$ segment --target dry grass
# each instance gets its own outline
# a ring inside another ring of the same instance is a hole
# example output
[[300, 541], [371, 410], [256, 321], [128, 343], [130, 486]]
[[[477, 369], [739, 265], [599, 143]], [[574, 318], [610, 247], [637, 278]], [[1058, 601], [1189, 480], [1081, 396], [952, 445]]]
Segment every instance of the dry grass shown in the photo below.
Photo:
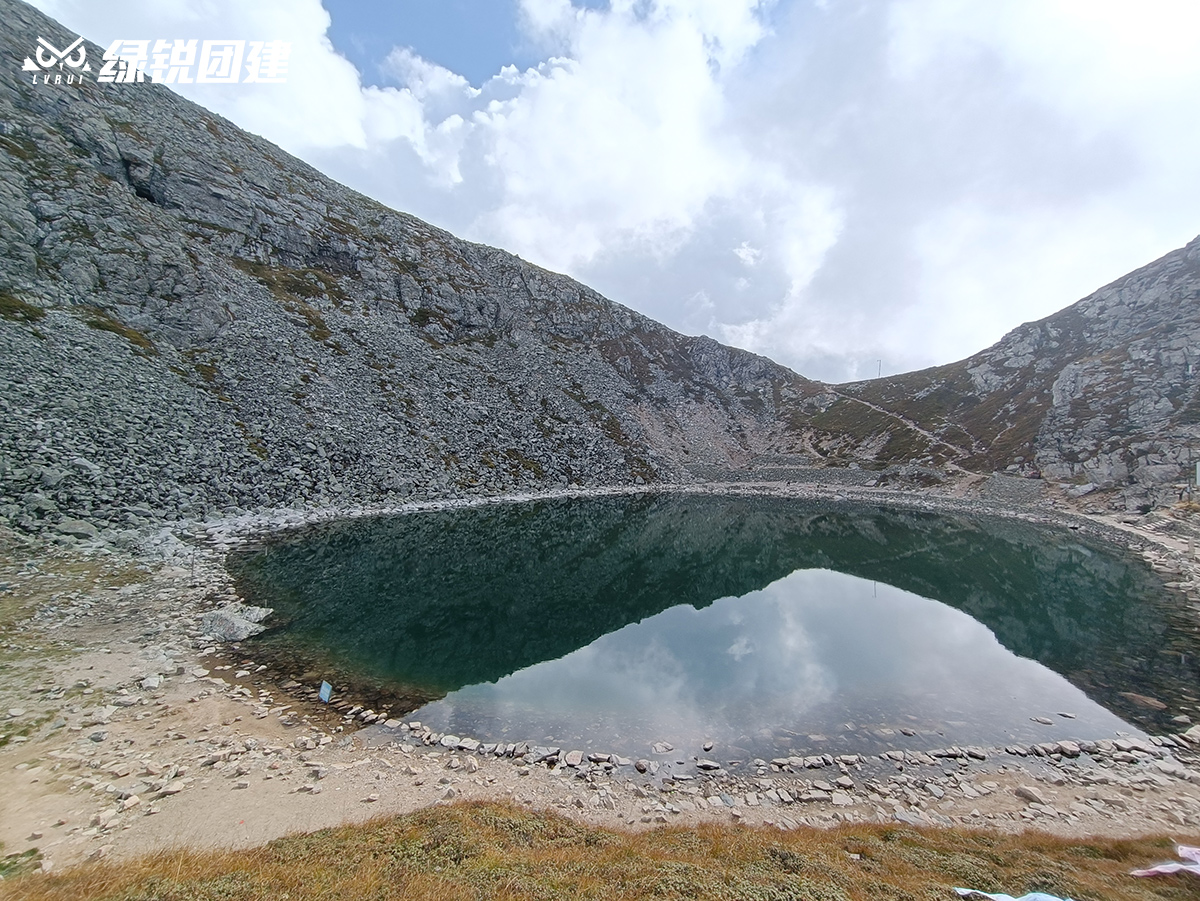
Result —
[[365, 824], [288, 837], [249, 851], [212, 853], [172, 852], [128, 863], [94, 864], [52, 876], [28, 875], [6, 882], [0, 895], [22, 901], [104, 899], [195, 901], [202, 899], [517, 899], [802, 899], [808, 901], [920, 901], [951, 898], [954, 884], [1019, 895], [1036, 889], [1081, 901], [1200, 898], [1198, 881], [1186, 875], [1142, 880], [1127, 875], [1130, 868], [1173, 856], [1169, 839], [1071, 841], [1038, 834], [1015, 836], [952, 830], [919, 830], [897, 826], [847, 826], [834, 831], [798, 830], [790, 833], [716, 825], [628, 834], [581, 825], [560, 816], [496, 804], [462, 804]]
[[14, 321], [20, 321], [32, 323], [44, 318], [45, 312], [42, 308], [32, 305], [6, 292], [0, 292], [0, 317]]
[[135, 353], [139, 353], [144, 356], [152, 356], [157, 355], [157, 351], [151, 339], [142, 332], [128, 326], [114, 317], [110, 311], [99, 307], [83, 307], [78, 309], [83, 316], [85, 324], [94, 329], [114, 333], [126, 339], [133, 347]]

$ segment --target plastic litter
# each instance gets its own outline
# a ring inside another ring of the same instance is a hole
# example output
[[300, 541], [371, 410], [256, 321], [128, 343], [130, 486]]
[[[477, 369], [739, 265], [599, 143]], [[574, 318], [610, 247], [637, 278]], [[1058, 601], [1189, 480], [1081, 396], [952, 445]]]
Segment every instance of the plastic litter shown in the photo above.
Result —
[[1200, 876], [1200, 848], [1182, 845], [1176, 845], [1176, 854], [1186, 862], [1165, 862], [1149, 868], [1133, 870], [1130, 874], [1139, 877], [1162, 875], [1185, 872]]
[[1073, 901], [1069, 898], [1062, 898], [1041, 892], [1028, 893], [1018, 898], [1007, 894], [999, 893], [989, 893], [971, 889], [961, 888], [953, 888], [960, 897], [980, 897], [990, 899], [994, 901]]

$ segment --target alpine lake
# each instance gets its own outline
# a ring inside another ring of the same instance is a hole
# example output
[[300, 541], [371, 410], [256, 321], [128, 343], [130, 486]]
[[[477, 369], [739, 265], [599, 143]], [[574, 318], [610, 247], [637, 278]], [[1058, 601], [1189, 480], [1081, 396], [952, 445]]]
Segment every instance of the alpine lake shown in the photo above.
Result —
[[1174, 715], [1200, 707], [1200, 642], [1186, 606], [1142, 560], [1112, 544], [1011, 519], [925, 513], [836, 502], [673, 494], [533, 501], [345, 520], [265, 536], [228, 560], [243, 598], [275, 609], [267, 631], [242, 647], [284, 672], [315, 679], [440, 732], [492, 741], [523, 741], [642, 757], [659, 741], [690, 750], [712, 740], [724, 755], [879, 753], [883, 750], [1092, 739], [1166, 729]]

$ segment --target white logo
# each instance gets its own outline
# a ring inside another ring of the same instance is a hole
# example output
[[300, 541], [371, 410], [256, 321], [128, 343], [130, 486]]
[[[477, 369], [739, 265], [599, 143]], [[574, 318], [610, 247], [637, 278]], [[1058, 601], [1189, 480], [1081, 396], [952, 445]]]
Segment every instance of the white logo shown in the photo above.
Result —
[[148, 81], [183, 84], [198, 83], [225, 84], [250, 83], [282, 83], [286, 81], [291, 44], [282, 41], [208, 40], [178, 38], [173, 40], [144, 40], [118, 39], [111, 44], [104, 54], [104, 62], [96, 81], [103, 83], [131, 83]]
[[[291, 43], [282, 41], [210, 40], [177, 38], [172, 40], [148, 40], [118, 39], [112, 42], [102, 56], [104, 61], [95, 81], [102, 83], [142, 83], [148, 81], [170, 84], [210, 83], [217, 84], [283, 83], [287, 80]], [[87, 49], [81, 36], [61, 50], [39, 36], [33, 56], [24, 58], [22, 72], [33, 73], [32, 84], [62, 84], [65, 71], [67, 84], [83, 83], [84, 73], [93, 71], [87, 61]]]
[[87, 50], [82, 37], [78, 37], [64, 49], [60, 50], [39, 35], [33, 58], [25, 57], [21, 71], [34, 73], [33, 83], [37, 85], [39, 74], [45, 84], [51, 83], [50, 70], [57, 68], [53, 83], [61, 85], [64, 66], [73, 71], [67, 71], [67, 83], [83, 82], [84, 78], [82, 73], [91, 71], [91, 67], [86, 61]]

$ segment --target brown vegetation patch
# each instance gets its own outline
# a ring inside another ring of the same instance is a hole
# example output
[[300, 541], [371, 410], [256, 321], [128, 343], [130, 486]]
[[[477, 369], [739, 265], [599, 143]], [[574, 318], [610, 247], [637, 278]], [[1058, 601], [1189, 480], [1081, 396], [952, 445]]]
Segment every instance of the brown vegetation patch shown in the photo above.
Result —
[[648, 461], [634, 453], [634, 442], [624, 430], [619, 419], [603, 403], [588, 396], [582, 385], [577, 382], [572, 382], [571, 386], [563, 389], [563, 393], [581, 407], [595, 426], [613, 443], [622, 449], [631, 475], [642, 478], [646, 483], [657, 478], [657, 473]]
[[32, 323], [44, 318], [46, 312], [41, 308], [30, 304], [6, 292], [0, 292], [0, 317], [13, 321], [20, 321]]
[[125, 338], [134, 348], [136, 353], [146, 356], [157, 355], [157, 351], [151, 339], [144, 333], [126, 325], [114, 317], [109, 310], [98, 307], [83, 307], [81, 311], [85, 324], [89, 327], [97, 330], [110, 332]]
[[[508, 448], [503, 452], [506, 459], [516, 467], [527, 470], [540, 478], [545, 476], [545, 472], [544, 467], [537, 461], [527, 457], [521, 451], [516, 448]], [[512, 470], [516, 475], [516, 469]]]
[[[317, 309], [305, 301], [320, 298], [331, 298], [334, 302], [349, 301], [333, 275], [318, 269], [294, 269], [287, 267], [273, 267], [260, 263], [235, 258], [232, 262], [237, 268], [257, 279], [286, 310], [300, 317], [310, 337], [319, 342], [328, 342], [333, 333]], [[334, 350], [344, 353], [343, 349], [334, 341], [328, 344]]]
[[173, 851], [126, 863], [80, 866], [56, 876], [26, 875], [5, 883], [8, 897], [25, 901], [89, 898], [196, 901], [270, 898], [479, 899], [803, 899], [809, 901], [921, 901], [953, 897], [952, 885], [1020, 895], [1034, 890], [1079, 899], [1134, 901], [1196, 898], [1194, 876], [1135, 879], [1129, 869], [1172, 856], [1171, 842], [1164, 838], [1129, 840], [1071, 840], [1036, 834], [1009, 836], [959, 830], [918, 830], [901, 826], [853, 825], [829, 831], [802, 829], [789, 832], [711, 825], [694, 828], [667, 828], [636, 834], [581, 825], [559, 815], [492, 803], [474, 803], [419, 811], [410, 815], [287, 837], [253, 850], [209, 853]]
[[283, 266], [270, 266], [262, 263], [235, 258], [232, 263], [235, 267], [257, 279], [278, 299], [313, 299], [327, 297], [337, 303], [350, 300], [342, 290], [335, 275], [320, 269], [312, 268], [294, 268]]
[[13, 156], [25, 162], [31, 163], [40, 159], [40, 153], [37, 144], [27, 137], [8, 134], [0, 135], [0, 147]]
[[[232, 399], [224, 392], [220, 382], [220, 370], [216, 363], [203, 357], [204, 350], [192, 349], [183, 352], [182, 357], [190, 362], [193, 370], [202, 380], [202, 387], [210, 391], [221, 401], [231, 403]], [[175, 370], [181, 376], [186, 376], [186, 370]]]
[[809, 417], [807, 423], [811, 428], [836, 435], [847, 435], [860, 442], [870, 437], [898, 427], [902, 427], [901, 423], [893, 418], [877, 411], [866, 405], [853, 400], [840, 399], [823, 411], [816, 413]]
[[108, 119], [109, 124], [113, 131], [127, 136], [143, 144], [148, 144], [152, 142], [144, 135], [132, 124], [127, 122], [118, 122]]

